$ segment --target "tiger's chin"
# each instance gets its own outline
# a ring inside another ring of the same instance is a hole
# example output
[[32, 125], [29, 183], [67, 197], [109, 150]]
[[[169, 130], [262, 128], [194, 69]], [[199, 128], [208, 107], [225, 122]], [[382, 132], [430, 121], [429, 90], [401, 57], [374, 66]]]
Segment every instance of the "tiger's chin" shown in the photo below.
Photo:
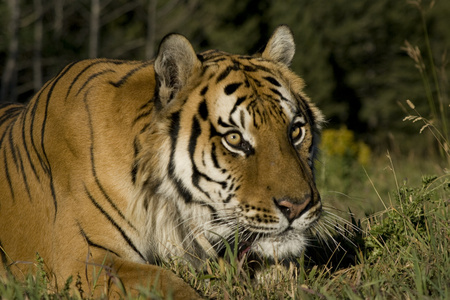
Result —
[[308, 245], [311, 238], [310, 235], [310, 228], [314, 226], [320, 217], [320, 209], [318, 214], [315, 210], [314, 215], [310, 217], [308, 224], [299, 221], [300, 225], [295, 222], [289, 228], [282, 232], [275, 235], [266, 235], [254, 240], [251, 243], [247, 242], [248, 246], [244, 251], [245, 252], [251, 253], [270, 261], [278, 261], [299, 257], [305, 250]]
[[[250, 234], [244, 240], [240, 240], [237, 249], [237, 258], [240, 260], [246, 258], [247, 261], [255, 261], [273, 263], [299, 257], [305, 250], [309, 243], [310, 239], [309, 229], [304, 229], [300, 230], [291, 228], [281, 233], [274, 235], [264, 235], [256, 233]], [[208, 255], [221, 257], [225, 256], [227, 247], [216, 243], [215, 245], [219, 248], [212, 251], [217, 255]], [[230, 244], [232, 250], [234, 247], [233, 243]], [[208, 245], [212, 245], [209, 242]]]
[[276, 236], [270, 236], [262, 238], [254, 242], [249, 250], [251, 252], [259, 256], [269, 260], [277, 261], [294, 257], [298, 257], [305, 249], [308, 244], [308, 239], [306, 231], [301, 232], [294, 230], [290, 230], [288, 231]]

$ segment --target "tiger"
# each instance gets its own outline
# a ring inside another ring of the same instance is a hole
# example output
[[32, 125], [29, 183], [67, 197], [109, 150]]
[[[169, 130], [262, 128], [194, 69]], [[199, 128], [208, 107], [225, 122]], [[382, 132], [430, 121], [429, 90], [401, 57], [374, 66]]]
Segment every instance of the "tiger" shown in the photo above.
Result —
[[314, 166], [324, 116], [304, 92], [305, 82], [289, 68], [295, 53], [294, 36], [289, 26], [277, 27], [262, 50], [253, 55], [236, 55], [217, 50], [208, 50], [197, 54], [187, 38], [179, 34], [170, 34], [161, 41], [156, 59], [148, 61], [128, 61], [102, 58], [83, 60], [67, 65], [26, 104], [3, 105], [0, 109], [0, 241], [2, 277], [36, 271], [36, 255], [42, 259], [46, 274], [62, 287], [68, 277], [75, 276], [88, 296], [120, 297], [137, 291], [139, 286], [153, 286], [165, 297], [172, 295], [174, 299], [198, 299], [202, 296], [181, 278], [163, 266], [163, 262], [178, 258], [200, 270], [206, 260], [220, 258], [227, 242], [232, 242], [238, 233], [240, 251], [274, 261], [298, 257], [308, 244], [310, 230], [319, 220], [322, 210], [320, 195], [315, 183]]

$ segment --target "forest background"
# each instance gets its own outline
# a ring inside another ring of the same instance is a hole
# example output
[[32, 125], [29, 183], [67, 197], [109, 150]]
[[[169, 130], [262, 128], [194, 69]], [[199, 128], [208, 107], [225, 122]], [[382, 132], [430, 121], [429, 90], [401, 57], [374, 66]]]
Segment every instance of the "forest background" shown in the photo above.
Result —
[[[0, 102], [27, 102], [44, 83], [70, 62], [87, 58], [102, 57], [137, 60], [153, 59], [160, 41], [167, 33], [178, 32], [188, 37], [197, 51], [213, 48], [240, 54], [253, 53], [261, 49], [278, 24], [288, 24], [294, 33], [297, 47], [292, 69], [305, 80], [307, 93], [326, 115], [326, 129], [336, 129], [325, 136], [324, 152], [344, 157], [345, 161], [335, 166], [325, 166], [326, 161], [336, 161], [324, 157], [318, 167], [329, 169], [321, 173], [321, 181], [328, 191], [338, 191], [346, 194], [357, 191], [355, 197], [364, 197], [370, 188], [360, 166], [354, 180], [343, 183], [339, 179], [346, 176], [353, 164], [347, 160], [359, 160], [363, 167], [370, 169], [370, 165], [384, 165], [376, 159], [385, 156], [386, 152], [415, 164], [414, 172], [421, 174], [431, 172], [440, 176], [448, 166], [448, 152], [442, 156], [442, 145], [428, 132], [417, 134], [423, 123], [415, 124], [403, 120], [409, 113], [405, 100], [410, 99], [419, 113], [432, 122], [449, 120], [447, 52], [450, 41], [450, 1], [366, 0], [349, 1], [305, 0], [225, 0], [217, 1], [195, 0], [0, 0], [0, 13]], [[413, 49], [424, 53], [418, 62], [410, 57]], [[430, 105], [430, 98], [440, 100], [441, 114], [437, 115], [436, 104]], [[372, 176], [382, 178], [386, 175], [374, 170]], [[365, 180], [364, 187], [362, 190], [355, 181]], [[446, 129], [441, 131], [447, 142], [449, 138]], [[410, 173], [410, 168], [405, 167], [404, 174]], [[438, 162], [430, 167], [430, 159]], [[364, 149], [355, 149], [362, 144]]]

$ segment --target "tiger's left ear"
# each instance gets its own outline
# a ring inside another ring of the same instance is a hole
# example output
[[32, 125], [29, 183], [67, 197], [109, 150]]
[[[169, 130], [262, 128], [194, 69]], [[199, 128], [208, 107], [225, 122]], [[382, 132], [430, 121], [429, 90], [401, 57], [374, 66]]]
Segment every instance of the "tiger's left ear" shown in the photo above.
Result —
[[170, 102], [186, 83], [194, 70], [197, 64], [201, 64], [191, 44], [184, 36], [177, 34], [170, 34], [163, 39], [160, 45], [158, 54], [154, 66], [157, 83], [157, 100], [155, 104], [157, 107], [161, 108]]
[[282, 63], [288, 66], [290, 66], [295, 53], [295, 45], [293, 35], [289, 27], [285, 25], [280, 25], [282, 26], [277, 27], [269, 40], [262, 53], [261, 56], [266, 59], [271, 60]]

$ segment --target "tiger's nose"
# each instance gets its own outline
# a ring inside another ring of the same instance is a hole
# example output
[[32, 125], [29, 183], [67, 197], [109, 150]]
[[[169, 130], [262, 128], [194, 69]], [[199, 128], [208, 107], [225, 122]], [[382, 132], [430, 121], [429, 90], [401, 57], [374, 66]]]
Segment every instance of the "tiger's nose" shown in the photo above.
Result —
[[308, 194], [301, 200], [296, 199], [292, 199], [285, 197], [279, 199], [275, 199], [275, 203], [279, 209], [287, 219], [291, 222], [302, 215], [302, 214], [308, 210], [312, 202], [312, 198], [310, 194]]

